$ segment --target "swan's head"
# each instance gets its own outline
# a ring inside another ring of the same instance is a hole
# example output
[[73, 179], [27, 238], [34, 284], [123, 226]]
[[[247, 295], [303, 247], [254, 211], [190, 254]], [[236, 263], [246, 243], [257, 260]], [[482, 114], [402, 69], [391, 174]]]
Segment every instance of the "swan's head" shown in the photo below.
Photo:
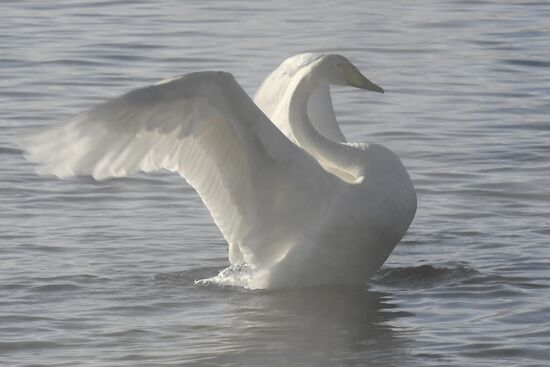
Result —
[[326, 55], [320, 59], [317, 63], [316, 71], [318, 76], [330, 84], [337, 85], [350, 86], [380, 93], [384, 93], [384, 90], [379, 86], [369, 80], [359, 71], [357, 67], [344, 57], [340, 55]]

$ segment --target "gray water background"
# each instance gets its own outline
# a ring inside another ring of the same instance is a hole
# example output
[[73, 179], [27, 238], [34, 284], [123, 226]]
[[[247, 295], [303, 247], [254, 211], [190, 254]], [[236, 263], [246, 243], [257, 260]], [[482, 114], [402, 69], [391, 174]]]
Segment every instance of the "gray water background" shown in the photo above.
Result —
[[[550, 1], [325, 1], [311, 2], [285, 1], [260, 2], [246, 1], [1, 1], [0, 10], [0, 365], [10, 366], [549, 366], [550, 352]], [[418, 189], [419, 209], [409, 232], [374, 279], [363, 287], [262, 291], [194, 285], [194, 280], [212, 276], [228, 265], [225, 242], [196, 194], [179, 176], [163, 173], [97, 182], [87, 177], [62, 181], [36, 176], [12, 140], [19, 129], [50, 124], [123, 92], [175, 74], [207, 69], [230, 71], [251, 95], [266, 75], [288, 56], [307, 51], [341, 53], [351, 59], [369, 78], [386, 89], [384, 96], [341, 87], [334, 90], [335, 108], [349, 141], [372, 141], [388, 146], [402, 158]]]

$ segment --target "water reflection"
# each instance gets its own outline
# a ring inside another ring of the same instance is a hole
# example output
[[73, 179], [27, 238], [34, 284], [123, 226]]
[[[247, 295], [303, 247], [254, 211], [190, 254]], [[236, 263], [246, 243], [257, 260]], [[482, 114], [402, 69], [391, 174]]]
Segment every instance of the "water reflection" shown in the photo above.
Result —
[[[334, 365], [334, 363], [348, 363], [380, 360], [385, 365], [390, 365], [394, 362], [406, 360], [408, 355], [409, 331], [400, 329], [398, 319], [409, 315], [398, 308], [391, 300], [391, 295], [383, 292], [370, 291], [364, 287], [332, 287], [281, 291], [261, 291], [243, 296], [241, 291], [230, 297], [233, 307], [231, 316], [236, 324], [245, 325], [239, 337], [240, 358], [249, 361], [254, 360], [264, 366], [296, 365], [315, 366]], [[218, 362], [223, 362], [227, 356], [218, 356]]]

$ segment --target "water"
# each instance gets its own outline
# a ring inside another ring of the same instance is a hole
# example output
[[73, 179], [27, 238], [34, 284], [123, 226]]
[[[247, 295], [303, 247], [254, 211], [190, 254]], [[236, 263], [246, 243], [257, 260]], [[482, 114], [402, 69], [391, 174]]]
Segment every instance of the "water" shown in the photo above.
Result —
[[[0, 208], [0, 365], [14, 366], [546, 366], [550, 357], [550, 189], [550, 6], [549, 2], [497, 1], [424, 1], [421, 5], [407, 1], [272, 2], [134, 1], [4, 1], [0, 5]], [[360, 288], [329, 288], [287, 291], [255, 291], [194, 284], [194, 280], [212, 276], [228, 265], [225, 243], [196, 194], [178, 176], [162, 173], [98, 182], [88, 178], [60, 180], [37, 177], [11, 141], [16, 130], [50, 123], [127, 90], [175, 74], [208, 69], [229, 70], [251, 94], [267, 74], [286, 57], [307, 51], [339, 52], [347, 56], [387, 92], [382, 96], [341, 87], [334, 90], [335, 106], [349, 140], [369, 140], [388, 146], [402, 157], [418, 189], [419, 211], [408, 234], [373, 280]]]

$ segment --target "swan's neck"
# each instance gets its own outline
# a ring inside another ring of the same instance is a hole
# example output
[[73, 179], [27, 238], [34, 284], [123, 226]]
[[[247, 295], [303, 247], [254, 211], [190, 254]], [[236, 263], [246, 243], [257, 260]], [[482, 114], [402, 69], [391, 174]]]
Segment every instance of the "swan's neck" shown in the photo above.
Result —
[[329, 84], [325, 83], [325, 84], [318, 86], [310, 96], [308, 100], [307, 113], [311, 123], [316, 130], [327, 139], [337, 142], [346, 142], [345, 137], [339, 127], [332, 104], [330, 88]]
[[290, 100], [289, 109], [289, 119], [292, 132], [298, 144], [312, 155], [316, 157], [323, 152], [328, 140], [319, 133], [313, 126], [309, 118], [307, 111], [308, 100], [318, 86], [319, 85], [306, 75], [297, 84]]
[[358, 165], [356, 163], [357, 154], [356, 149], [344, 144], [327, 139], [316, 130], [310, 120], [307, 111], [308, 101], [313, 92], [321, 85], [310, 75], [305, 75], [296, 85], [289, 104], [289, 121], [293, 135], [298, 145], [312, 156], [328, 171], [346, 181], [352, 182], [356, 180], [360, 174]]

